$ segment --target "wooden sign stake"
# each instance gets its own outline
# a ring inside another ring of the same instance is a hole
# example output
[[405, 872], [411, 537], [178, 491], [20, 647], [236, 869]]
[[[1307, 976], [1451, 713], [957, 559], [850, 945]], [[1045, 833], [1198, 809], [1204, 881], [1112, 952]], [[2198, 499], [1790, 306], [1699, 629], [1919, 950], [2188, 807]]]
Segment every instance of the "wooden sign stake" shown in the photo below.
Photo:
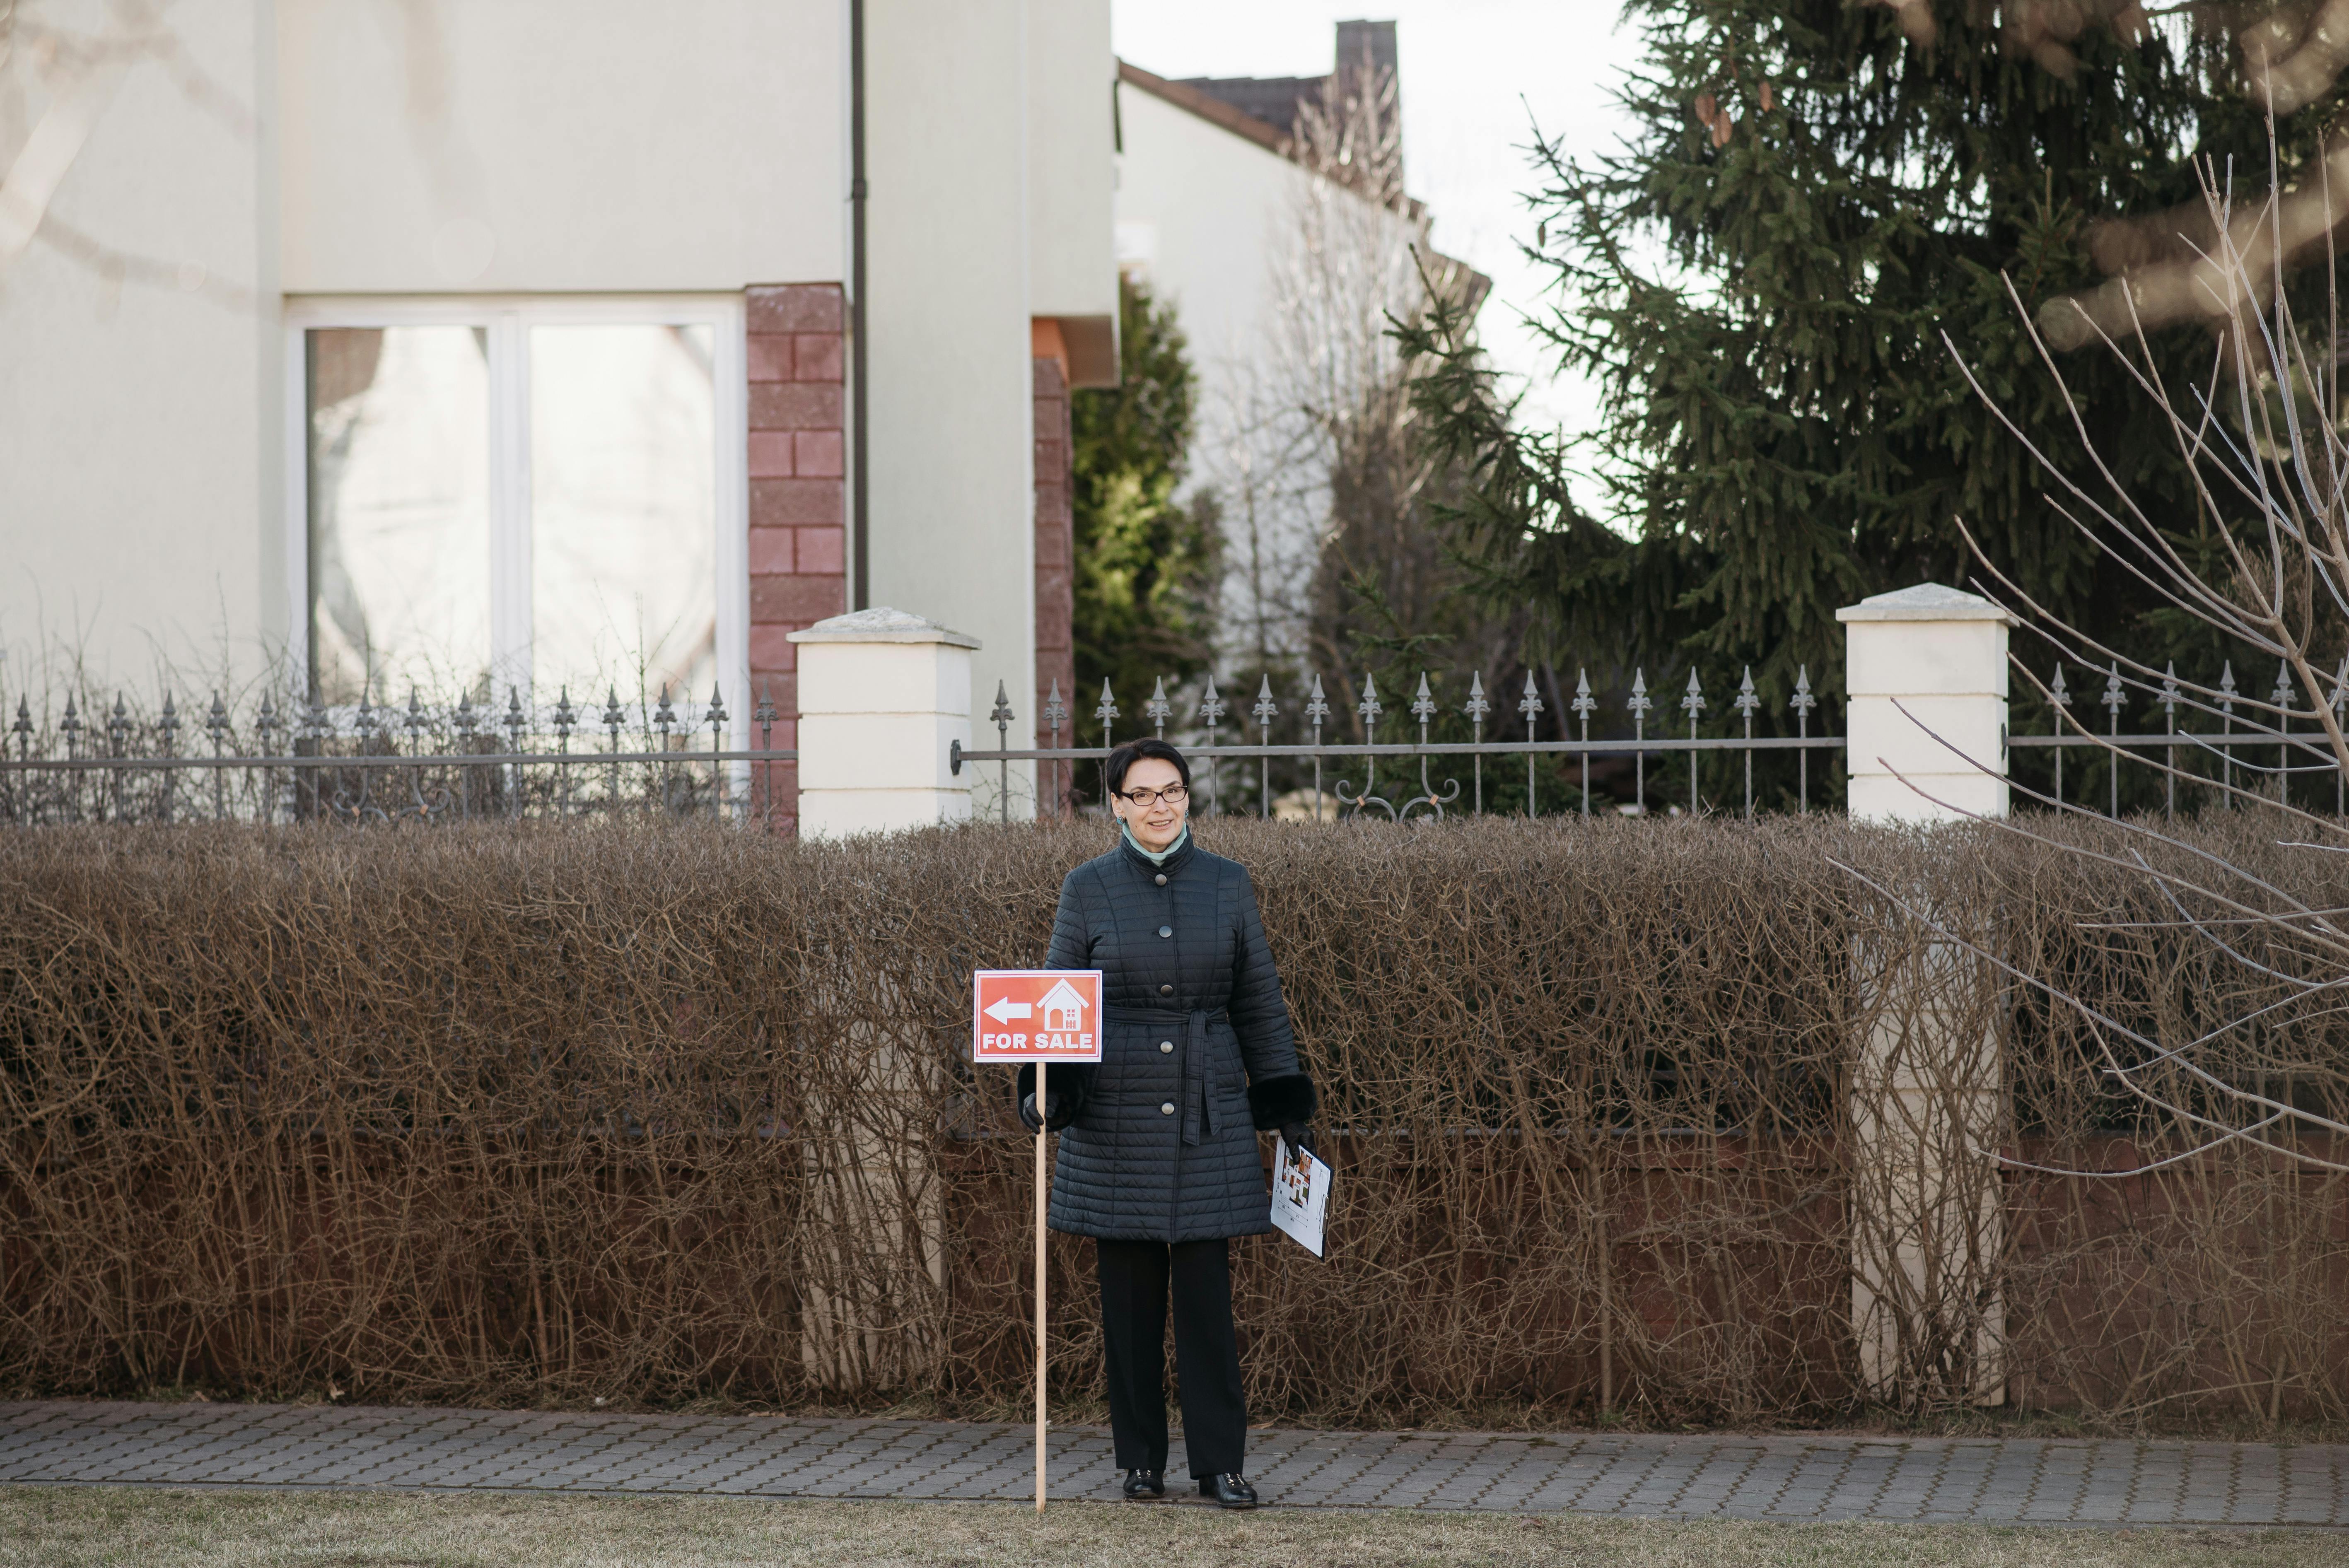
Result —
[[1048, 1063], [1039, 1060], [1036, 1065], [1035, 1099], [1038, 1119], [1035, 1185], [1036, 1202], [1036, 1251], [1035, 1272], [1036, 1328], [1036, 1511], [1040, 1515], [1044, 1511], [1046, 1500], [1047, 1421], [1046, 1391], [1047, 1355], [1046, 1273], [1047, 1212], [1047, 1134], [1044, 1122]]
[[1040, 1516], [1047, 1501], [1049, 1428], [1047, 1397], [1049, 1360], [1048, 1315], [1049, 1134], [1045, 1122], [1050, 1062], [1098, 1064], [1102, 1057], [1103, 977], [1100, 970], [974, 970], [972, 1062], [1033, 1063], [1036, 1115], [1035, 1223], [1035, 1346], [1036, 1510]]

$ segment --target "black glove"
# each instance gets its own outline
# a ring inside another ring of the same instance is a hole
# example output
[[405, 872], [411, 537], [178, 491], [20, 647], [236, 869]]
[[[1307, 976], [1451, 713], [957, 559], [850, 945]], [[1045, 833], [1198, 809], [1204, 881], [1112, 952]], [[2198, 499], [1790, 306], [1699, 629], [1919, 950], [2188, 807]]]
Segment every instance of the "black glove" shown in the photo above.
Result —
[[1313, 1131], [1309, 1125], [1302, 1122], [1283, 1124], [1280, 1130], [1281, 1137], [1289, 1148], [1302, 1150], [1309, 1154], [1317, 1153]]
[[[1061, 1065], [1049, 1078], [1042, 1119], [1043, 1130], [1057, 1132], [1072, 1125], [1084, 1108], [1094, 1068], [1088, 1065]], [[1033, 1094], [1037, 1079], [1036, 1063], [1023, 1064], [1014, 1083], [1019, 1119], [1032, 1134], [1040, 1128]]]

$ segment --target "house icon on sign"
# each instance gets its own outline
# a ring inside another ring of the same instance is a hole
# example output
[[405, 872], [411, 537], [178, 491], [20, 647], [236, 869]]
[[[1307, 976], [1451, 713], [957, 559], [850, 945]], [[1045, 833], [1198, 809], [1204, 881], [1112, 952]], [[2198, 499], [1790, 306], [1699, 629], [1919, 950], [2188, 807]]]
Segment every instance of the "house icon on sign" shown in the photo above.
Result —
[[1041, 1028], [1048, 1033], [1074, 1033], [1082, 1029], [1081, 1015], [1087, 1005], [1082, 995], [1064, 979], [1058, 982], [1045, 995], [1038, 1005], [1041, 1018]]

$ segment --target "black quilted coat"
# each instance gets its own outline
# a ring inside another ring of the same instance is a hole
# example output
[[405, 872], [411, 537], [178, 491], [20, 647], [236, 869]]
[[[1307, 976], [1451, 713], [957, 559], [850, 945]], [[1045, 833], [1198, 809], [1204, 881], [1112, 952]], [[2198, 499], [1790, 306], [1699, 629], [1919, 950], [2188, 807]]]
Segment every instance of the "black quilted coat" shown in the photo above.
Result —
[[[1172, 1243], [1269, 1233], [1269, 1196], [1257, 1132], [1312, 1117], [1315, 1094], [1299, 1065], [1288, 1012], [1247, 871], [1185, 841], [1159, 866], [1125, 843], [1071, 872], [1061, 892], [1048, 967], [1102, 969], [1108, 1008], [1102, 1061], [1097, 1066], [1053, 1066], [1045, 1081], [1061, 1135], [1049, 1215], [1053, 1230], [1101, 1238]], [[1022, 1068], [1018, 1094], [1032, 1093], [1032, 1068]]]

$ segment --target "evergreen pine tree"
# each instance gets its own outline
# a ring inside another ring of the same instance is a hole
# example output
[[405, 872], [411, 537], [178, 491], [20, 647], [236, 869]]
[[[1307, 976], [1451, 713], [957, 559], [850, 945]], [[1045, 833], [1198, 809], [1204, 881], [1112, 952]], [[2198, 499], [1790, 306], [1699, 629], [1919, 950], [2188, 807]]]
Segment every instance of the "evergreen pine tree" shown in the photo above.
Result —
[[[2195, 158], [2254, 202], [2267, 191], [2269, 132], [2230, 36], [2178, 15], [2149, 24], [2130, 6], [2073, 7], [2088, 25], [2066, 39], [2022, 33], [2034, 8], [1951, 0], [1869, 9], [1841, 0], [1630, 0], [1626, 24], [1642, 30], [1645, 57], [1621, 91], [1634, 127], [1620, 151], [1578, 165], [1554, 144], [1539, 150], [1534, 253], [1556, 272], [1556, 309], [1537, 324], [1564, 365], [1603, 387], [1602, 472], [1628, 538], [1575, 505], [1577, 448], [1559, 436], [1521, 430], [1456, 318], [1399, 329], [1409, 348], [1434, 363], [1421, 398], [1435, 446], [1474, 476], [1447, 521], [1498, 598], [1541, 604], [1566, 640], [1603, 639], [1653, 665], [1677, 655], [1728, 675], [1749, 663], [1776, 714], [1803, 664], [1816, 685], [1839, 691], [1842, 641], [1834, 609], [1868, 594], [1930, 579], [1961, 585], [1974, 576], [1957, 518], [2005, 573], [2072, 623], [2137, 649], [2182, 633], [2157, 600], [2045, 504], [2044, 472], [1965, 384], [1953, 346], [2012, 417], [2059, 461], [2082, 456], [2082, 435], [2023, 330], [2008, 282], [2027, 311], [2103, 280], [2115, 231], [2099, 221], [2158, 214], [2199, 201]], [[2199, 526], [2174, 451], [2109, 351], [2093, 345], [2064, 357], [2085, 438], [2171, 535], [2191, 549]], [[2343, 99], [2337, 87], [2277, 126], [2282, 179], [2289, 183]], [[2210, 334], [2186, 325], [2155, 334], [2153, 357], [2168, 375], [2207, 378]]]

